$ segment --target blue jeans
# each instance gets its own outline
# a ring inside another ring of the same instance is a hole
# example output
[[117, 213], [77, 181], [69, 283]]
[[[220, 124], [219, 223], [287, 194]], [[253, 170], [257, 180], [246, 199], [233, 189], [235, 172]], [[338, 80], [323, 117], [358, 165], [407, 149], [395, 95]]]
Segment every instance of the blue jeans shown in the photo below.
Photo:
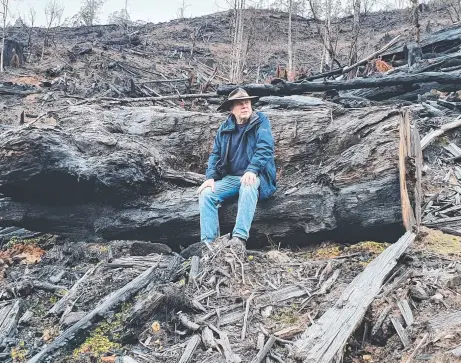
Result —
[[256, 208], [258, 197], [260, 181], [258, 176], [256, 183], [250, 186], [241, 184], [240, 182], [241, 176], [225, 176], [224, 178], [215, 182], [215, 192], [212, 192], [211, 187], [203, 189], [199, 197], [201, 235], [201, 241], [208, 243], [213, 242], [220, 234], [218, 210], [222, 202], [229, 200], [238, 196], [238, 209], [235, 226], [231, 236], [247, 240], [249, 236], [249, 232]]

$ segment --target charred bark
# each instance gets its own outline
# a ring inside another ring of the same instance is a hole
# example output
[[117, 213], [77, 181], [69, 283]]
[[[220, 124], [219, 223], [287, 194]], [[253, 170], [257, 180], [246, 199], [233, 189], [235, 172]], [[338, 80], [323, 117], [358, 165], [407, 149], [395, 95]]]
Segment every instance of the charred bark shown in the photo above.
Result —
[[19, 67], [23, 65], [24, 61], [24, 46], [19, 42], [15, 40], [9, 39], [5, 39], [5, 47], [3, 52], [4, 58], [4, 65], [11, 67]]
[[[203, 173], [217, 128], [224, 119], [224, 115], [174, 111], [151, 107], [122, 108], [115, 111], [99, 110], [81, 106], [69, 108], [66, 113], [58, 115], [60, 128], [41, 127], [38, 122], [31, 128], [7, 126], [0, 133], [0, 185], [2, 217], [0, 227], [16, 226], [35, 231], [50, 232], [76, 238], [133, 239], [163, 242], [174, 247], [197, 241], [199, 237], [199, 215], [196, 188], [200, 181], [197, 175]], [[393, 238], [403, 231], [398, 168], [399, 124], [400, 114], [396, 111], [386, 107], [356, 110], [335, 109], [319, 106], [313, 111], [268, 111], [276, 144], [276, 162], [278, 170], [278, 192], [270, 199], [259, 203], [251, 234], [254, 240], [266, 243], [268, 238], [279, 240], [289, 239], [292, 243], [337, 236], [354, 239], [361, 233], [381, 239]], [[223, 234], [232, 229], [236, 214], [236, 203], [229, 203], [220, 211]]]
[[[423, 53], [435, 53], [433, 52], [442, 53], [448, 51], [456, 51], [456, 47], [461, 44], [461, 26], [458, 24], [445, 28], [433, 33], [429, 34], [422, 38], [419, 44]], [[405, 40], [402, 40], [383, 54], [382, 57], [384, 60], [389, 61], [392, 59], [401, 59], [405, 58]]]
[[[403, 86], [412, 87], [416, 84], [421, 83], [429, 83], [436, 82], [440, 84], [457, 85], [461, 82], [461, 73], [453, 73], [449, 74], [441, 72], [426, 72], [417, 74], [400, 74], [387, 76], [368, 78], [358, 78], [348, 81], [303, 82], [299, 83], [285, 82], [281, 81], [275, 84], [251, 84], [243, 85], [243, 88], [253, 96], [263, 96], [276, 95], [280, 96], [287, 95], [297, 95], [309, 92], [321, 92], [331, 90], [344, 90], [368, 88], [388, 87], [393, 86]], [[216, 92], [220, 95], [227, 95], [239, 86], [235, 85], [221, 85]]]

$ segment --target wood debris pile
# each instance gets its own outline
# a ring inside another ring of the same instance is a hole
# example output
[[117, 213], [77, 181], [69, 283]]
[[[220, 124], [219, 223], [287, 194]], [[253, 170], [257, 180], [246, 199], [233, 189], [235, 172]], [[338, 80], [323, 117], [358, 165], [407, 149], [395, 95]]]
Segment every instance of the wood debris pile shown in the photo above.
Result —
[[[456, 356], [459, 343], [461, 265], [455, 256], [437, 252], [438, 237], [432, 230], [424, 230], [425, 236], [407, 250], [415, 235], [407, 234], [389, 248], [370, 241], [350, 246], [328, 244], [308, 250], [291, 252], [275, 249], [266, 252], [246, 250], [241, 244], [230, 243], [227, 235], [219, 239], [211, 251], [205, 249], [202, 257], [193, 256], [187, 260], [159, 245], [152, 247], [147, 243], [128, 241], [114, 241], [107, 245], [81, 244], [77, 246], [55, 245], [38, 265], [15, 265], [11, 274], [20, 278], [3, 282], [3, 299], [9, 299], [0, 306], [0, 356], [7, 360], [22, 353], [29, 363], [43, 362], [52, 357], [53, 362], [87, 362], [97, 360], [133, 359], [137, 362], [297, 362], [311, 355], [326, 362], [332, 354], [343, 354], [346, 362], [361, 362], [369, 356], [376, 362], [390, 357], [395, 360], [424, 356], [434, 363], [443, 355]], [[5, 293], [29, 280], [29, 288], [16, 289], [14, 297]], [[446, 245], [455, 250], [458, 240]], [[428, 249], [435, 251], [428, 260]], [[451, 252], [461, 256], [460, 248]], [[158, 254], [161, 248], [167, 254]]]

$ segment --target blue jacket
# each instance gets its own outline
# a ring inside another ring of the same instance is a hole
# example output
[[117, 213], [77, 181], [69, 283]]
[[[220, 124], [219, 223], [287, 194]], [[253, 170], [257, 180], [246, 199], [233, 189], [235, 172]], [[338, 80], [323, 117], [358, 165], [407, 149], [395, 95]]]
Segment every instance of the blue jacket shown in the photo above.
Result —
[[[260, 112], [255, 112], [250, 119], [250, 123], [245, 131], [244, 136], [246, 142], [248, 159], [250, 163], [246, 170], [254, 173], [260, 178], [259, 199], [265, 199], [271, 196], [276, 190], [276, 170], [274, 158], [274, 142], [272, 134], [270, 122], [266, 115]], [[227, 156], [228, 152], [230, 135], [235, 130], [235, 122], [233, 117], [229, 116], [227, 120], [220, 126], [214, 141], [213, 150], [208, 161], [208, 167], [206, 171], [206, 178], [218, 180], [223, 178], [227, 173]]]

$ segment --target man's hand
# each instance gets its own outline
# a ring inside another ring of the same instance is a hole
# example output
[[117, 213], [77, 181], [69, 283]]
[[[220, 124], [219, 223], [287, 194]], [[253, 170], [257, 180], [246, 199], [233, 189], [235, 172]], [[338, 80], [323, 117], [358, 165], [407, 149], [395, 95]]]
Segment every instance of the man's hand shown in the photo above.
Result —
[[215, 190], [215, 183], [214, 179], [207, 179], [198, 189], [197, 194], [200, 194], [204, 188], [205, 189], [207, 187], [211, 187], [213, 193]]
[[241, 183], [244, 185], [248, 185], [250, 186], [256, 184], [257, 178], [256, 174], [252, 172], [246, 172], [241, 178]]

